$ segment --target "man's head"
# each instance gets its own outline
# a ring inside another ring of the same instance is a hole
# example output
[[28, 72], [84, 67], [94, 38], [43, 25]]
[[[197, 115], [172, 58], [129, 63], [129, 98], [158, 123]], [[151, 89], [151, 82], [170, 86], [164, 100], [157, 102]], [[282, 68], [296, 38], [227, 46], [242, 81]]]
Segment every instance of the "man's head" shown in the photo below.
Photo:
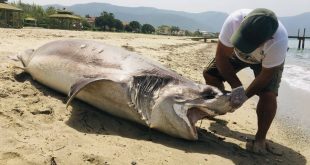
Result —
[[252, 52], [262, 44], [268, 40], [272, 38], [273, 35], [276, 31], [278, 27], [278, 21], [276, 15], [271, 11], [267, 9], [259, 8], [258, 8], [249, 13], [244, 19], [241, 24], [238, 30], [234, 32], [231, 38], [231, 41], [235, 48], [245, 53], [250, 53]]

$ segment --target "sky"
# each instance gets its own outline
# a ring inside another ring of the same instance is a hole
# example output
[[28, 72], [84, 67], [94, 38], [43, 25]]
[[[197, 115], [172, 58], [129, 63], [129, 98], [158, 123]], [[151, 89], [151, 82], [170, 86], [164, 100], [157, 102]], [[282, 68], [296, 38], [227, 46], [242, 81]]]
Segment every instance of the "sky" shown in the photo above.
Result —
[[[306, 12], [310, 12], [310, 0], [254, 0], [256, 1], [250, 0], [51, 0], [20, 0], [24, 3], [33, 3], [41, 5], [53, 4], [57, 4], [69, 6], [74, 4], [78, 4], [94, 2], [109, 3], [115, 5], [130, 7], [154, 7], [160, 9], [164, 9], [182, 11], [190, 12], [195, 13], [209, 11], [217, 11], [229, 13], [241, 8], [261, 8], [259, 7], [267, 8], [272, 10], [279, 16], [291, 16], [300, 14]], [[9, 2], [13, 2], [17, 0], [9, 0]]]

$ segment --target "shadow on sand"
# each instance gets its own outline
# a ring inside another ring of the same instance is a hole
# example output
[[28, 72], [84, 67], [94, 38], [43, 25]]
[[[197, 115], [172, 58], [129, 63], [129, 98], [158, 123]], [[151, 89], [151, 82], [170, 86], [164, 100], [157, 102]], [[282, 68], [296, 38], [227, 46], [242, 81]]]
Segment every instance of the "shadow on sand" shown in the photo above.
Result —
[[[227, 122], [223, 120], [214, 119], [215, 122], [210, 125], [209, 129], [217, 133], [212, 133], [206, 130], [198, 128], [199, 134], [199, 141], [187, 141], [182, 139], [174, 138], [143, 126], [129, 121], [112, 116], [81, 101], [75, 100], [71, 103], [72, 109], [71, 115], [66, 124], [76, 130], [87, 134], [114, 135], [133, 139], [149, 141], [181, 150], [187, 153], [197, 153], [217, 155], [230, 160], [236, 164], [294, 164], [305, 165], [307, 162], [304, 156], [290, 148], [274, 142], [272, 144], [273, 147], [282, 152], [281, 155], [268, 154], [263, 156], [251, 153], [240, 147], [240, 145], [223, 140], [219, 135], [236, 139], [242, 143], [246, 142], [244, 137], [254, 137], [248, 134], [231, 130], [226, 126]], [[20, 82], [28, 81], [39, 90], [46, 95], [56, 98], [65, 102], [65, 96], [32, 80], [28, 74], [22, 73], [15, 76], [15, 79]]]

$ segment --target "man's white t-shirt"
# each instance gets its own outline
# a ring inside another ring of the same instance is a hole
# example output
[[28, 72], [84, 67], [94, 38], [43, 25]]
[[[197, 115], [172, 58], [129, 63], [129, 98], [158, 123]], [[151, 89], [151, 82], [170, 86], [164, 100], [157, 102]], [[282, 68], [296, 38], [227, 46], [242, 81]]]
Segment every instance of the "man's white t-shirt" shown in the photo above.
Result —
[[[288, 46], [288, 36], [287, 32], [285, 28], [279, 20], [279, 26], [277, 30], [270, 40], [269, 40], [261, 46], [251, 53], [252, 54], [251, 58], [253, 58], [251, 60], [243, 59], [239, 57], [239, 59], [245, 62], [253, 64], [254, 63], [261, 63], [264, 68], [270, 68], [281, 65], [284, 61], [285, 59]], [[239, 28], [241, 23], [245, 16], [253, 10], [251, 9], [242, 9], [234, 12], [228, 16], [223, 25], [219, 36], [219, 39], [221, 43], [228, 47], [233, 47], [233, 46], [230, 39], [234, 32]]]

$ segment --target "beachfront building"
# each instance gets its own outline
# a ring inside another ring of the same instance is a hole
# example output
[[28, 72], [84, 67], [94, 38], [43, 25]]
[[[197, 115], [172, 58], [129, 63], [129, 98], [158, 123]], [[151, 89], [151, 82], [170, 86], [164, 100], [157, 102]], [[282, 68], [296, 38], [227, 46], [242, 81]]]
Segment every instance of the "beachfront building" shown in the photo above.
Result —
[[157, 34], [162, 35], [171, 35], [171, 27], [167, 25], [162, 25], [158, 27], [156, 31]]
[[22, 27], [22, 23], [21, 14], [22, 10], [9, 4], [5, 3], [5, 1], [4, 0], [0, 0], [0, 27], [11, 28], [20, 28]]
[[37, 20], [36, 19], [31, 17], [28, 17], [24, 19], [24, 26], [28, 26], [35, 27], [37, 26]]
[[62, 10], [58, 10], [56, 14], [53, 14], [49, 16], [51, 19], [49, 27], [51, 28], [60, 29], [77, 30], [81, 30], [82, 25], [81, 22], [81, 18], [78, 16], [74, 15], [74, 13], [64, 9]]

